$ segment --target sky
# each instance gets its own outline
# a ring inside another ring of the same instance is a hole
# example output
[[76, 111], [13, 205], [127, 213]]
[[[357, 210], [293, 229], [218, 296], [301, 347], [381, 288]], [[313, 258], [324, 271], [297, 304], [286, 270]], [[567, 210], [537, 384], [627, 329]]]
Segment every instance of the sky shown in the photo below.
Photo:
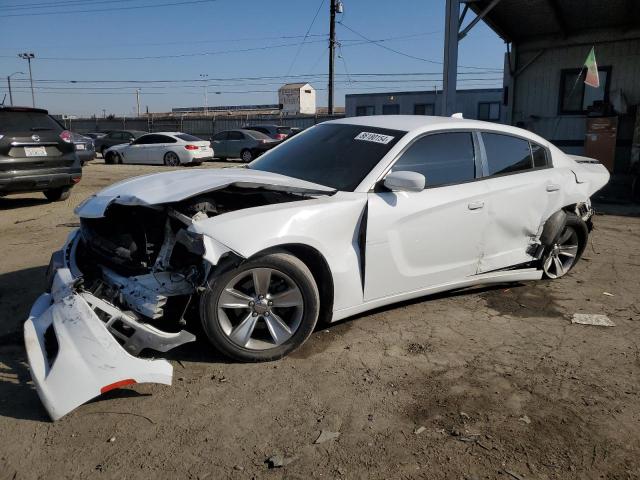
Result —
[[[136, 90], [140, 89], [141, 111], [165, 112], [174, 107], [202, 106], [205, 102], [205, 89], [208, 105], [249, 105], [278, 103], [276, 90], [287, 81], [305, 81], [317, 88], [317, 106], [327, 106], [329, 0], [299, 0], [293, 1], [249, 0], [0, 0], [0, 102], [8, 91], [6, 77], [14, 72], [25, 72], [11, 77], [15, 105], [31, 105], [27, 61], [17, 57], [18, 52], [33, 52], [32, 69], [35, 86], [36, 106], [48, 109], [51, 113], [84, 116], [109, 114], [132, 115], [136, 110]], [[444, 0], [343, 0], [344, 13], [337, 15], [337, 35], [335, 104], [343, 107], [346, 93], [427, 90], [441, 87], [444, 37]], [[505, 43], [481, 21], [460, 43], [458, 88], [500, 87]]]

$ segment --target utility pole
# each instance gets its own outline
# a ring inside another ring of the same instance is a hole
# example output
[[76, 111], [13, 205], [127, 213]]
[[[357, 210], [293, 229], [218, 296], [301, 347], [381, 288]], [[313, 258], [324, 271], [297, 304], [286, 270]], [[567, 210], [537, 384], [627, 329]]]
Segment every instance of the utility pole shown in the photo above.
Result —
[[330, 18], [329, 41], [329, 69], [328, 92], [328, 114], [331, 115], [334, 113], [334, 74], [335, 40], [335, 34], [336, 0], [330, 0]]
[[140, 117], [140, 88], [136, 89], [136, 95], [137, 113], [137, 117]]
[[208, 115], [208, 102], [207, 83], [206, 78], [210, 75], [206, 74], [200, 74], [199, 76], [203, 79], [204, 83], [204, 98], [205, 106], [204, 110], [205, 116]]
[[26, 52], [18, 54], [18, 58], [19, 57], [28, 61], [29, 74], [30, 80], [31, 91], [32, 99], [32, 105], [35, 109], [35, 100], [33, 83], [32, 74], [31, 64], [31, 60], [35, 58], [35, 57], [34, 53], [30, 52]]
[[9, 91], [10, 105], [13, 106], [13, 100], [11, 86], [11, 78], [13, 75], [20, 74], [25, 74], [22, 72], [15, 72], [7, 76], [8, 88]]
[[106, 109], [102, 109], [103, 115], [103, 119], [107, 118], [106, 117]]

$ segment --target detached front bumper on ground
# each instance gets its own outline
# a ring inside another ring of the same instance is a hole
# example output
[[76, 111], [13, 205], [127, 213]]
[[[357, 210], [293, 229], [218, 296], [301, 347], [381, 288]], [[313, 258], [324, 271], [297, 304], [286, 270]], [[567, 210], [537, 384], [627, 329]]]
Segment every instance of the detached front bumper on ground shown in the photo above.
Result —
[[100, 301], [91, 294], [76, 291], [74, 285], [76, 281], [68, 268], [60, 268], [55, 274], [50, 293], [42, 294], [36, 301], [24, 326], [24, 337], [32, 377], [41, 401], [52, 419], [57, 420], [85, 402], [112, 389], [131, 384], [152, 382], [172, 385], [172, 366], [165, 360], [145, 360], [130, 355], [118, 342], [95, 311], [100, 311], [94, 300]]

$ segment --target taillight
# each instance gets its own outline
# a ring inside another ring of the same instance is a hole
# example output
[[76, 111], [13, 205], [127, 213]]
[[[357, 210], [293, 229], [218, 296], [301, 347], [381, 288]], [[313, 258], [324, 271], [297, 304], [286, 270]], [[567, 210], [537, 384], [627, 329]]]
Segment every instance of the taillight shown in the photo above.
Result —
[[71, 143], [72, 141], [72, 135], [70, 131], [64, 130], [59, 135], [61, 139], [67, 143]]
[[287, 136], [286, 134], [285, 134], [279, 133], [275, 135], [275, 139], [278, 140], [282, 140], [288, 137]]
[[187, 150], [198, 150], [199, 148], [198, 146], [194, 145], [186, 145], [185, 148]]

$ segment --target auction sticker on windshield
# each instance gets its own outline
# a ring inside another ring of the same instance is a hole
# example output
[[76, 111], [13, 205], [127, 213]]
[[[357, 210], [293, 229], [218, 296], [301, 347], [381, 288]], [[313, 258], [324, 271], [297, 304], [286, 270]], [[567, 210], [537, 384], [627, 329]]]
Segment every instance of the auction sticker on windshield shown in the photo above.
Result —
[[366, 141], [383, 144], [387, 144], [395, 138], [392, 136], [375, 133], [369, 132], [361, 132], [353, 139], [357, 140]]

